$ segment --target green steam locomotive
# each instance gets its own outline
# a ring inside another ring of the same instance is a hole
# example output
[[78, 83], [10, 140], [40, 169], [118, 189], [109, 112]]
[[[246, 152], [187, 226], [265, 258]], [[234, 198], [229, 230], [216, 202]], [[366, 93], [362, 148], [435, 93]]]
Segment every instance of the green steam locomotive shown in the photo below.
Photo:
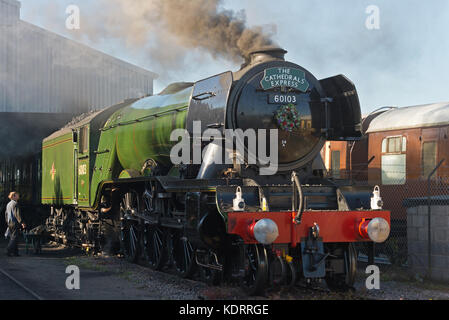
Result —
[[[50, 207], [51, 214], [47, 221], [47, 229], [57, 241], [96, 252], [102, 250], [120, 252], [130, 261], [144, 260], [156, 271], [172, 265], [181, 277], [192, 277], [198, 270], [205, 281], [215, 284], [225, 281], [239, 281], [250, 294], [261, 293], [268, 285], [293, 285], [300, 280], [325, 279], [331, 288], [347, 288], [353, 285], [356, 263], [355, 242], [382, 242], [388, 237], [390, 226], [389, 212], [370, 208], [370, 192], [358, 192], [346, 182], [333, 181], [324, 177], [319, 154], [326, 140], [349, 140], [361, 137], [360, 107], [355, 86], [342, 75], [319, 81], [305, 69], [284, 59], [285, 51], [276, 47], [253, 52], [250, 58], [237, 73], [228, 72], [194, 83], [175, 83], [157, 95], [127, 101], [79, 119], [44, 140], [42, 151], [42, 204]], [[204, 139], [212, 131], [216, 137], [231, 129], [247, 132], [253, 129], [276, 131], [275, 147], [256, 134], [251, 142], [249, 133], [240, 140], [241, 152], [226, 148], [224, 139]], [[188, 159], [179, 163], [173, 161], [173, 149], [180, 141], [171, 135], [177, 129], [182, 130], [191, 138], [187, 140]], [[267, 165], [258, 156], [262, 149], [276, 155], [275, 172], [269, 175], [261, 174]], [[251, 161], [252, 146], [257, 145], [255, 161]], [[200, 151], [199, 162], [195, 161], [194, 150]], [[195, 123], [200, 124], [195, 136]]]

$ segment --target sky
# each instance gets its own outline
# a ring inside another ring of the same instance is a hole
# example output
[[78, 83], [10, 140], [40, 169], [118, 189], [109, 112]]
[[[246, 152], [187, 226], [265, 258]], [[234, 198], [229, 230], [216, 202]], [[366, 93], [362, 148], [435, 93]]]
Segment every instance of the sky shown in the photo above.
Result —
[[[286, 59], [302, 66], [320, 79], [344, 73], [357, 87], [363, 114], [367, 114], [382, 106], [408, 106], [449, 101], [449, 0], [420, 1], [416, 0], [322, 0], [318, 1], [302, 0], [222, 0], [221, 10], [231, 10], [242, 17], [246, 16], [247, 27], [260, 26], [269, 30], [273, 33], [272, 40], [288, 51]], [[177, 63], [168, 67], [150, 56], [144, 46], [140, 49], [134, 45], [130, 45], [126, 34], [119, 37], [103, 37], [95, 39], [84, 37], [65, 27], [67, 5], [74, 4], [80, 8], [80, 31], [87, 20], [97, 16], [100, 25], [111, 8], [99, 8], [92, 5], [96, 0], [22, 0], [21, 19], [89, 45], [94, 48], [157, 73], [161, 76], [155, 81], [155, 92], [159, 92], [171, 82], [188, 81], [197, 81], [228, 70], [237, 71], [242, 63], [211, 55], [208, 51], [195, 48], [186, 48]], [[367, 12], [367, 8], [374, 5], [378, 10], [378, 29], [367, 28], [366, 20], [373, 22], [373, 11]], [[150, 43], [154, 34], [150, 34], [146, 40]], [[161, 55], [168, 54], [162, 46]], [[106, 6], [115, 3], [106, 1]]]

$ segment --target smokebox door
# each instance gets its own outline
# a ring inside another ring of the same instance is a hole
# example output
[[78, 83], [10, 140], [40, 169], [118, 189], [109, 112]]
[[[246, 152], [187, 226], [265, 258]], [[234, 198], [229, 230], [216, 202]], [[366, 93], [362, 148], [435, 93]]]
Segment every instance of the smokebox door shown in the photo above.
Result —
[[201, 121], [201, 127], [202, 133], [209, 128], [219, 129], [221, 131], [225, 129], [225, 119], [226, 109], [233, 81], [233, 77], [232, 72], [229, 71], [197, 82], [194, 87], [187, 117], [187, 129], [191, 134], [193, 131], [193, 121]]

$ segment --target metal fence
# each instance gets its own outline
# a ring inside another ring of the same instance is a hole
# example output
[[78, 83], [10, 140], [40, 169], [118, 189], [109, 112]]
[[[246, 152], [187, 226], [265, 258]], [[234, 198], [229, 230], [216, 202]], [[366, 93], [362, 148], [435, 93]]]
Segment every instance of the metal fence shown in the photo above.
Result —
[[[368, 186], [373, 187], [377, 185], [380, 187], [383, 204], [383, 209], [391, 211], [391, 230], [389, 239], [385, 243], [375, 245], [373, 249], [364, 244], [357, 244], [359, 261], [367, 262], [370, 250], [374, 251], [375, 263], [387, 266], [406, 267], [410, 266], [410, 258], [416, 251], [424, 253], [417, 261], [427, 269], [431, 263], [431, 251], [441, 251], [432, 240], [434, 236], [433, 228], [438, 227], [438, 220], [433, 217], [432, 208], [436, 206], [449, 205], [449, 167], [443, 160], [432, 168], [420, 168], [410, 171], [401, 166], [396, 169], [390, 166], [387, 171], [380, 168], [368, 168], [368, 164], [357, 170], [347, 170], [329, 171], [328, 176], [335, 179], [348, 179], [356, 186]], [[407, 213], [407, 209], [419, 205], [421, 213], [418, 218]], [[416, 236], [420, 241], [421, 248], [409, 250], [408, 246]], [[408, 230], [420, 234], [408, 235]], [[449, 216], [446, 223], [449, 228]], [[448, 238], [443, 240], [449, 240], [449, 231]]]

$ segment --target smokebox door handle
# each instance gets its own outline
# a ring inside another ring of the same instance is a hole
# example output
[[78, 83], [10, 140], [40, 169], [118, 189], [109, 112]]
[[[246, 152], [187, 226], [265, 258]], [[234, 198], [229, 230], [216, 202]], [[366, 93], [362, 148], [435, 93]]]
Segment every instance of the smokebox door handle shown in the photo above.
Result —
[[224, 127], [224, 123], [214, 123], [207, 125], [208, 128], [217, 129]]
[[201, 101], [206, 100], [212, 97], [214, 97], [217, 95], [213, 92], [204, 92], [206, 93], [202, 93], [191, 98], [197, 101]]

